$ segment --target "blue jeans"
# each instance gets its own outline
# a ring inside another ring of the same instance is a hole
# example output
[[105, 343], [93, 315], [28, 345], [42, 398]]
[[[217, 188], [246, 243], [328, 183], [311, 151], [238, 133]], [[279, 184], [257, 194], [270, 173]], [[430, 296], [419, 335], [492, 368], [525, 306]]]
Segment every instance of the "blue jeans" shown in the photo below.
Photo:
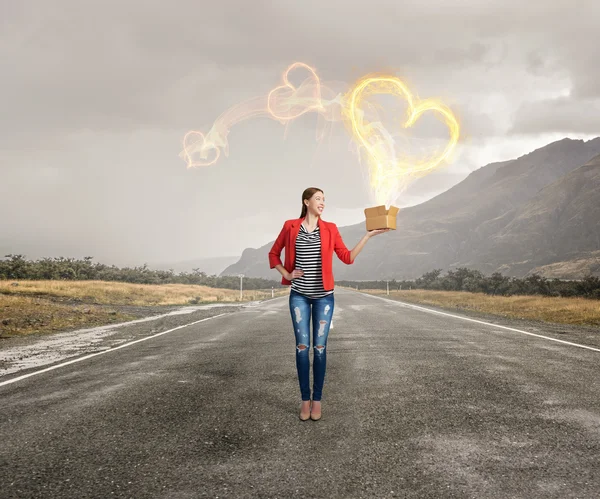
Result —
[[334, 293], [321, 298], [310, 298], [291, 289], [289, 301], [291, 316], [294, 328], [296, 347], [296, 363], [302, 400], [307, 401], [311, 399], [309, 375], [310, 369], [309, 359], [310, 337], [310, 323], [312, 317], [313, 345], [314, 350], [313, 363], [313, 401], [321, 401], [326, 368], [326, 345], [334, 308]]

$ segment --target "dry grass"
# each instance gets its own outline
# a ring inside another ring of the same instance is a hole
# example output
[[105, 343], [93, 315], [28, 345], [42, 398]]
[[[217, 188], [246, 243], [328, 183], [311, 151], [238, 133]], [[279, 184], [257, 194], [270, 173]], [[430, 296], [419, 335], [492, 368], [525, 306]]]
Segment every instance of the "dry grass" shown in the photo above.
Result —
[[[459, 309], [467, 309], [512, 318], [529, 319], [566, 324], [600, 326], [600, 301], [578, 298], [542, 297], [538, 296], [493, 296], [481, 293], [419, 290], [390, 290], [390, 298], [413, 303]], [[386, 295], [386, 290], [360, 290], [371, 294]]]
[[[133, 319], [133, 316], [118, 311], [118, 306], [160, 306], [228, 302], [232, 303], [240, 301], [239, 290], [220, 289], [203, 286], [174, 284], [162, 285], [150, 285], [97, 281], [0, 281], [0, 337], [4, 337], [28, 334], [37, 332], [42, 333], [88, 327]], [[271, 297], [271, 290], [248, 290], [243, 292], [243, 301], [253, 301]], [[273, 295], [279, 296], [289, 293], [288, 289], [278, 289]]]
[[0, 337], [7, 337], [40, 332], [44, 333], [107, 324], [129, 320], [134, 317], [113, 310], [108, 310], [104, 308], [91, 305], [69, 305], [55, 302], [49, 299], [23, 296], [9, 296], [0, 294]]
[[[49, 280], [45, 281], [0, 281], [0, 294], [61, 298], [97, 304], [149, 306], [172, 305], [184, 305], [192, 303], [232, 302], [240, 301], [240, 290], [221, 289], [204, 286], [178, 284], [152, 285], [97, 281], [60, 281]], [[243, 301], [250, 301], [264, 299], [271, 296], [271, 291], [247, 290], [243, 292]], [[279, 296], [288, 292], [288, 290], [277, 290], [274, 296]], [[19, 284], [14, 287], [13, 283]]]

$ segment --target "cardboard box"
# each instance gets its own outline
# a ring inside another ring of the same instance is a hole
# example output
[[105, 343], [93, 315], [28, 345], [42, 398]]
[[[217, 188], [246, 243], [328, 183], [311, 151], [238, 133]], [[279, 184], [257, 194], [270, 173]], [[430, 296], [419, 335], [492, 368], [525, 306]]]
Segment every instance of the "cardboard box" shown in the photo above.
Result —
[[364, 210], [366, 218], [366, 228], [368, 231], [372, 230], [388, 228], [396, 230], [396, 218], [399, 208], [391, 205], [388, 211], [384, 205], [375, 207], [367, 208]]

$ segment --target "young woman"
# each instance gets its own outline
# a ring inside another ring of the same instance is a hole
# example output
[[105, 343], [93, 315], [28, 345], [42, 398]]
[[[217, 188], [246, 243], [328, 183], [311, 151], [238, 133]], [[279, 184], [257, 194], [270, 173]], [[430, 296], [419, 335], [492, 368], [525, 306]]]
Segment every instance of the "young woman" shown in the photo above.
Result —
[[[304, 421], [310, 418], [316, 420], [321, 419], [321, 400], [326, 368], [326, 345], [334, 308], [334, 280], [332, 272], [333, 251], [344, 264], [352, 264], [370, 237], [390, 230], [384, 229], [368, 231], [351, 251], [345, 246], [336, 224], [321, 220], [321, 215], [325, 205], [325, 196], [321, 189], [312, 187], [305, 190], [302, 195], [302, 209], [300, 218], [286, 221], [269, 254], [270, 268], [275, 268], [282, 274], [282, 284], [291, 285], [289, 303], [296, 343], [296, 364], [302, 401], [299, 418]], [[309, 379], [309, 370], [310, 324], [312, 319], [313, 329], [313, 390], [312, 405]], [[285, 246], [285, 257], [283, 265], [280, 257], [281, 251]]]

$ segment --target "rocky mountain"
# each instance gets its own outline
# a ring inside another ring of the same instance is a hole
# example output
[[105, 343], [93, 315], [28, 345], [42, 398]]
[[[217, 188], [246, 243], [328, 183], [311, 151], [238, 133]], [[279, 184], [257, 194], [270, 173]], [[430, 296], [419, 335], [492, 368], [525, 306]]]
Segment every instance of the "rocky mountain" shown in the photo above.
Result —
[[600, 275], [600, 212], [600, 156], [596, 156], [591, 161], [543, 189], [526, 205], [514, 213], [512, 219], [503, 229], [489, 239], [488, 244], [481, 250], [480, 258], [492, 260], [499, 255], [519, 252], [524, 261], [505, 265], [500, 269], [507, 274], [521, 274], [524, 269], [530, 268], [532, 262], [538, 266], [528, 272], [535, 272], [549, 277], [559, 275], [565, 278], [577, 279], [587, 275]]
[[537, 274], [548, 279], [558, 278], [572, 280], [578, 280], [588, 276], [600, 277], [600, 250], [598, 251], [593, 251], [580, 258], [552, 263], [547, 265], [536, 267], [527, 273], [527, 275], [533, 274]]
[[[600, 137], [589, 141], [565, 139], [553, 143], [513, 160], [490, 164], [475, 171], [451, 189], [422, 204], [401, 210], [397, 219], [397, 230], [371, 239], [354, 264], [347, 266], [333, 258], [335, 279], [412, 279], [437, 267], [446, 270], [464, 266], [480, 270], [487, 274], [498, 270], [506, 275], [522, 276], [536, 268], [574, 259], [588, 259], [591, 252], [600, 250], [600, 225], [597, 221], [600, 214]], [[272, 241], [260, 248], [245, 250], [240, 260], [225, 270], [222, 274], [243, 273], [249, 276], [276, 278], [280, 275], [269, 268], [267, 257]], [[339, 228], [344, 240], [350, 249], [364, 235], [365, 225], [361, 224]]]

